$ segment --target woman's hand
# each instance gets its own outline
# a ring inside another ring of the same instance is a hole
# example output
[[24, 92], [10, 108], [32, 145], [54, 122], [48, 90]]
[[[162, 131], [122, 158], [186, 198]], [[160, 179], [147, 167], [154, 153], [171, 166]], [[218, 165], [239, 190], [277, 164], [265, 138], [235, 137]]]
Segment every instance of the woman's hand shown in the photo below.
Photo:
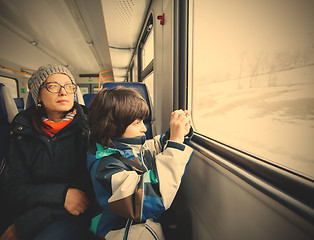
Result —
[[181, 110], [177, 110], [171, 113], [170, 124], [170, 140], [173, 141], [180, 142], [178, 143], [183, 143], [184, 139], [184, 136], [188, 134], [190, 129], [190, 125], [187, 116], [189, 116], [188, 112], [186, 111]]
[[87, 208], [89, 204], [89, 201], [86, 196], [84, 192], [80, 190], [73, 188], [69, 188], [67, 192], [65, 200], [64, 207], [67, 211], [73, 215], [77, 216], [82, 213], [84, 213]]
[[14, 224], [12, 224], [12, 225], [8, 227], [0, 238], [0, 240], [17, 240], [21, 239], [19, 238]]

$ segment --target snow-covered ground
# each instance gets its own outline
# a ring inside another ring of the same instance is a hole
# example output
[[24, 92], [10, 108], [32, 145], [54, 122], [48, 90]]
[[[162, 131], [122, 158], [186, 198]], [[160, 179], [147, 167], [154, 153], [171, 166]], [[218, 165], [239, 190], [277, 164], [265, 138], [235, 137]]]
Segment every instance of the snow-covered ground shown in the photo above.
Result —
[[227, 89], [200, 88], [196, 91], [198, 100], [192, 107], [192, 114], [194, 127], [202, 133], [210, 137], [246, 151], [311, 177], [314, 178], [314, 84], [304, 84], [302, 85], [296, 85], [273, 87], [225, 90]]

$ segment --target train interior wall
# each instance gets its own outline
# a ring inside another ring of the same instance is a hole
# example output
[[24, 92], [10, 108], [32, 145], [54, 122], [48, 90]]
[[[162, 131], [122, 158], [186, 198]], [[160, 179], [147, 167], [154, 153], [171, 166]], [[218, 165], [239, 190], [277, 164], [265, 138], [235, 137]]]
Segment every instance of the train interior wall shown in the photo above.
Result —
[[204, 156], [200, 152], [196, 152], [191, 161], [185, 175], [179, 192], [176, 199], [176, 209], [179, 221], [178, 228], [183, 239], [191, 239], [225, 240], [229, 239], [236, 240], [263, 240], [267, 239], [290, 240], [299, 239], [310, 240], [313, 236], [313, 225], [301, 218], [296, 214], [287, 208], [258, 190], [213, 161]]

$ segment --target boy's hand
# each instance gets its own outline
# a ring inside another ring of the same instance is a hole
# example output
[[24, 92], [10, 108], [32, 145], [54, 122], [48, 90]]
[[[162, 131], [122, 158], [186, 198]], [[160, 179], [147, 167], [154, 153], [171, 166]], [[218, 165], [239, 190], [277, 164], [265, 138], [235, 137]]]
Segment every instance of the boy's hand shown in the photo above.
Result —
[[177, 110], [171, 113], [170, 124], [170, 139], [171, 141], [175, 141], [181, 143], [183, 143], [184, 139], [184, 136], [188, 134], [190, 130], [190, 125], [188, 120], [186, 116], [190, 116], [189, 115], [187, 111], [179, 110]]
[[183, 111], [185, 112], [185, 116], [187, 120], [187, 124], [185, 124], [185, 131], [184, 136], [188, 135], [190, 131], [191, 126], [190, 123], [190, 115], [187, 110]]

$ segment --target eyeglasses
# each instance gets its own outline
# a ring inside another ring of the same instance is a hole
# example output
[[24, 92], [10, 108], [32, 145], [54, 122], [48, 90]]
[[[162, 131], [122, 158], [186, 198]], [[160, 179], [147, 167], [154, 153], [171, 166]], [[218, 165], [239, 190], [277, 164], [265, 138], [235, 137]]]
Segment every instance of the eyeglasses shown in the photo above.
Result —
[[50, 93], [58, 93], [60, 92], [62, 87], [64, 88], [67, 93], [71, 94], [76, 92], [77, 90], [77, 85], [72, 83], [67, 84], [63, 85], [63, 86], [58, 83], [52, 82], [42, 85], [44, 86], [41, 87], [45, 87]]

